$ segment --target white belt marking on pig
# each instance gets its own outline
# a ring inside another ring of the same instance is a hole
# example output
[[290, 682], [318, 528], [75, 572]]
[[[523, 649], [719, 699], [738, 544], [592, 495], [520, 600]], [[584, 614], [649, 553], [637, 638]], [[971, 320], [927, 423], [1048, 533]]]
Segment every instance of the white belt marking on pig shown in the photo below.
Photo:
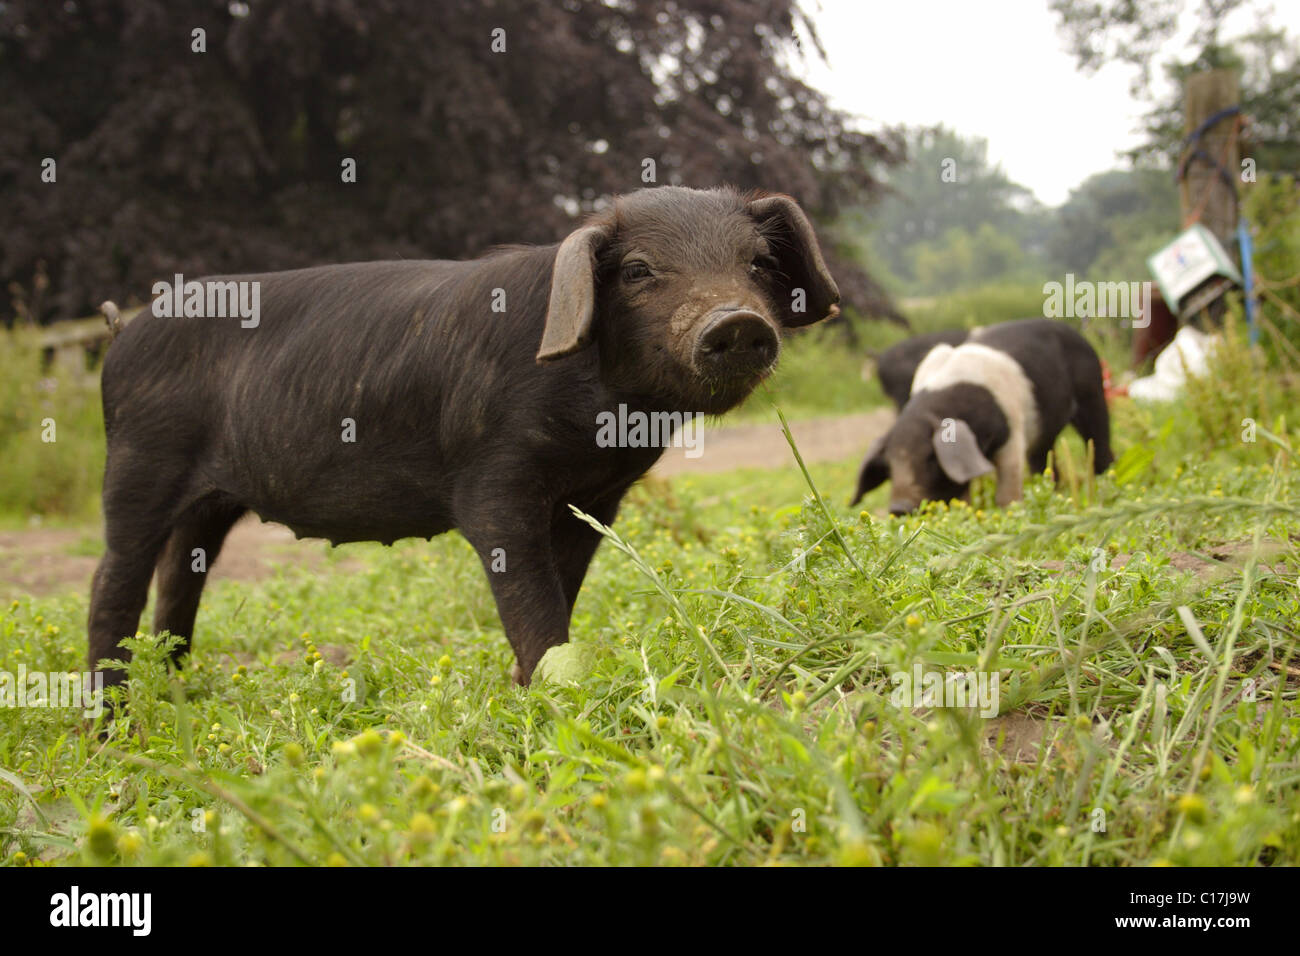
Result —
[[1038, 438], [1039, 420], [1032, 384], [1018, 363], [1006, 353], [980, 344], [968, 342], [956, 347], [942, 344], [932, 349], [918, 367], [912, 383], [912, 392], [940, 389], [959, 384], [974, 384], [988, 389], [1005, 416], [1012, 431], [1021, 433], [1029, 446]]
[[937, 390], [959, 384], [970, 384], [987, 388], [1007, 420], [1010, 432], [1009, 438], [993, 457], [998, 477], [998, 504], [1004, 506], [1021, 495], [1028, 448], [1034, 444], [1039, 435], [1040, 421], [1031, 383], [1018, 362], [1004, 352], [976, 343], [967, 342], [955, 347], [943, 343], [932, 349], [918, 367], [912, 383], [912, 394], [925, 390]]

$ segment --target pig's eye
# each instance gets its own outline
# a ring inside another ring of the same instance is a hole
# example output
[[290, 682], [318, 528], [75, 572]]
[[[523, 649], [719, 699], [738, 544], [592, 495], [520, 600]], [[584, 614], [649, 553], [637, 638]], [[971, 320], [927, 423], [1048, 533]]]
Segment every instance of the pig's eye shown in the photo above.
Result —
[[651, 278], [653, 274], [646, 263], [638, 260], [628, 262], [623, 265], [621, 274], [624, 281], [629, 282], [636, 282]]
[[774, 256], [768, 255], [762, 255], [755, 258], [751, 263], [750, 268], [751, 272], [758, 273], [765, 273], [779, 271], [779, 262]]

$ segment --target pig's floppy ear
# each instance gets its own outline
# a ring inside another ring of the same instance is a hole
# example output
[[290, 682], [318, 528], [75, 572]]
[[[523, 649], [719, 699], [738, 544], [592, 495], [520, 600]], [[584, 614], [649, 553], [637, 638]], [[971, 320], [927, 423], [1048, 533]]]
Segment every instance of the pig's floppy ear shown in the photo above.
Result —
[[959, 484], [965, 484], [977, 477], [994, 470], [994, 466], [981, 451], [974, 433], [966, 422], [960, 419], [945, 419], [936, 425], [932, 440], [940, 466], [950, 479]]
[[749, 214], [759, 223], [762, 234], [768, 241], [785, 277], [785, 300], [778, 303], [782, 308], [782, 324], [788, 327], [808, 325], [838, 315], [839, 291], [826, 266], [811, 224], [795, 201], [787, 196], [776, 195], [756, 199], [748, 204]]
[[610, 236], [605, 228], [598, 226], [585, 226], [571, 233], [560, 245], [554, 264], [548, 308], [543, 335], [536, 360], [542, 362], [561, 358], [583, 349], [591, 342], [595, 307], [595, 265], [597, 252]]
[[867, 452], [862, 465], [854, 498], [850, 501], [850, 506], [856, 505], [866, 493], [877, 487], [890, 478], [890, 470], [883, 453], [889, 434], [888, 432], [877, 439]]

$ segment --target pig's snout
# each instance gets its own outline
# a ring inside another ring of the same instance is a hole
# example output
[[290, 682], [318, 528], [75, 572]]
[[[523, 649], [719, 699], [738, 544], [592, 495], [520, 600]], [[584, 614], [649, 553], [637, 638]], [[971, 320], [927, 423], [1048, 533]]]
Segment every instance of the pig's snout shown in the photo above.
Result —
[[915, 503], [903, 500], [894, 500], [890, 502], [889, 509], [890, 514], [894, 516], [903, 516], [911, 513], [915, 508]]
[[779, 337], [773, 325], [755, 312], [743, 309], [721, 311], [705, 325], [697, 341], [694, 357], [695, 366], [708, 377], [733, 378], [762, 372], [773, 366], [779, 351]]

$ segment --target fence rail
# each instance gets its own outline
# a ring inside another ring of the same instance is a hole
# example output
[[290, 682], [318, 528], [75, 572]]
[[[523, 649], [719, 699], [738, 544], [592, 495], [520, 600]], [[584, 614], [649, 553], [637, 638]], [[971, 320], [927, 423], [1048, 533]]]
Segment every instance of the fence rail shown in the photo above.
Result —
[[[60, 321], [49, 327], [41, 335], [39, 341], [42, 352], [42, 367], [47, 370], [54, 367], [65, 369], [77, 375], [84, 376], [96, 366], [113, 334], [108, 326], [105, 316], [101, 313], [90, 317]], [[139, 306], [120, 311], [121, 322], [124, 326], [145, 307]]]

